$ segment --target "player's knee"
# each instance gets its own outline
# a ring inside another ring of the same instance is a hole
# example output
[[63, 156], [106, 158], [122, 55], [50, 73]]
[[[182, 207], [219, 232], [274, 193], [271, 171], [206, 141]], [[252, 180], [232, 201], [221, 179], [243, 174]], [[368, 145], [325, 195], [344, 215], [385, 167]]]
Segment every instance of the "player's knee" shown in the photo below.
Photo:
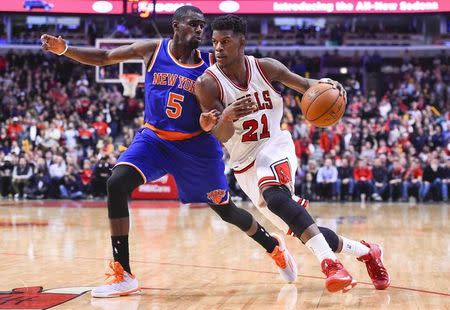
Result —
[[112, 175], [108, 178], [107, 182], [108, 202], [108, 214], [109, 218], [121, 218], [129, 216], [128, 205], [128, 198], [131, 193], [133, 189], [143, 182], [142, 177], [132, 167], [126, 166], [117, 166], [113, 171]]
[[285, 204], [286, 205], [291, 199], [291, 195], [290, 192], [286, 187], [282, 186], [273, 186], [275, 187], [270, 187], [265, 189], [263, 193], [263, 196], [268, 206], [269, 210], [276, 214], [280, 212], [280, 208], [281, 210]]
[[221, 205], [209, 204], [212, 210], [214, 210], [221, 218], [223, 220], [228, 223], [232, 224], [240, 228], [241, 230], [246, 231], [251, 227], [253, 219], [251, 215], [246, 211], [235, 206], [231, 201], [227, 204]]
[[292, 199], [291, 192], [284, 186], [275, 186], [264, 189], [263, 196], [267, 204], [269, 210], [284, 220], [289, 224], [289, 220], [293, 218], [301, 211], [297, 210], [295, 202]]
[[218, 214], [220, 218], [226, 222], [230, 222], [232, 218], [231, 212], [232, 207], [231, 207], [227, 205], [219, 205], [209, 204], [212, 210], [213, 210]]
[[310, 226], [315, 223], [314, 221], [307, 211], [296, 203], [292, 198], [291, 193], [285, 186], [275, 186], [266, 189], [263, 193], [263, 196], [267, 204], [269, 210], [281, 218], [289, 227], [295, 235], [299, 236]]
[[122, 179], [115, 174], [113, 173], [107, 180], [107, 189], [108, 195], [114, 195], [119, 194], [124, 190], [123, 181]]
[[320, 233], [321, 232], [324, 236], [324, 237], [329, 245], [333, 252], [336, 252], [339, 246], [339, 238], [337, 234], [332, 230], [325, 227], [321, 227], [319, 226]]
[[138, 186], [143, 182], [142, 178], [138, 172], [133, 168], [129, 166], [124, 165], [120, 165], [113, 169], [112, 175], [108, 178], [107, 182], [107, 186], [108, 196], [124, 196], [128, 197], [134, 189]]

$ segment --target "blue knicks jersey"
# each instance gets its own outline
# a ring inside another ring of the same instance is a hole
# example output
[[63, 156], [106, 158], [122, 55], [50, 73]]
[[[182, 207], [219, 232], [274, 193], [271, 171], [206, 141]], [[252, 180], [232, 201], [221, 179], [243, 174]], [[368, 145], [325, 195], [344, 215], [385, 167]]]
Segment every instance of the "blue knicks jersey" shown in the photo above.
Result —
[[209, 54], [197, 51], [202, 61], [194, 65], [188, 65], [178, 62], [170, 52], [169, 47], [171, 43], [171, 39], [165, 39], [160, 42], [156, 49], [148, 67], [145, 79], [145, 113], [144, 118], [147, 126], [157, 131], [164, 131], [180, 133], [182, 137], [188, 138], [191, 134], [194, 136], [200, 133], [201, 129], [198, 121], [201, 112], [201, 108], [197, 102], [194, 92], [194, 84], [196, 80], [210, 65]]

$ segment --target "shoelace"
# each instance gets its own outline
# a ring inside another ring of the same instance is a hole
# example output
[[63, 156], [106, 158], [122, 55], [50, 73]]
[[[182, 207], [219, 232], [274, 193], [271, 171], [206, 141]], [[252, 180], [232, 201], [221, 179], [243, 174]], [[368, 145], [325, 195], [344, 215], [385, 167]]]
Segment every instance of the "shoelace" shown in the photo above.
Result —
[[268, 254], [274, 259], [274, 260], [277, 266], [283, 269], [287, 268], [286, 267], [286, 262], [283, 251], [280, 250], [279, 246], [276, 246], [273, 252]]
[[330, 259], [326, 259], [325, 261], [324, 259], [325, 268], [323, 268], [323, 270], [327, 277], [331, 274], [332, 275], [339, 271], [339, 270], [343, 268], [341, 264]]
[[114, 272], [110, 273], [105, 273], [106, 277], [105, 281], [109, 279], [111, 277], [113, 277], [109, 284], [118, 283], [124, 281], [124, 270], [120, 263], [118, 262], [116, 262], [110, 261], [109, 265], [110, 269]]
[[[370, 271], [373, 276], [374, 272], [377, 277], [375, 278], [383, 279], [387, 278], [387, 271], [380, 260], [378, 259], [372, 259], [370, 263], [369, 262], [370, 270]], [[380, 272], [375, 272], [375, 270], [377, 270]]]

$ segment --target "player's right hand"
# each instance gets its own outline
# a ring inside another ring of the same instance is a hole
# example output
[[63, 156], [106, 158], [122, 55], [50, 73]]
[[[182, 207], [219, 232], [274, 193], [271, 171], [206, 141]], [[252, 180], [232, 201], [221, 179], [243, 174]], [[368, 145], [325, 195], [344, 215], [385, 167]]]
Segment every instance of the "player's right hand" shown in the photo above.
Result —
[[199, 122], [201, 127], [205, 132], [209, 132], [213, 130], [215, 126], [218, 122], [220, 116], [220, 112], [214, 109], [208, 112], [205, 112], [201, 113]]
[[257, 110], [257, 103], [253, 99], [253, 97], [249, 94], [245, 96], [238, 99], [234, 102], [229, 105], [223, 110], [222, 115], [223, 118], [228, 121], [235, 121], [241, 118], [251, 114]]
[[57, 37], [46, 34], [42, 34], [41, 39], [42, 44], [41, 46], [44, 50], [49, 51], [56, 54], [60, 54], [64, 51], [66, 47], [66, 43], [64, 39], [61, 36]]

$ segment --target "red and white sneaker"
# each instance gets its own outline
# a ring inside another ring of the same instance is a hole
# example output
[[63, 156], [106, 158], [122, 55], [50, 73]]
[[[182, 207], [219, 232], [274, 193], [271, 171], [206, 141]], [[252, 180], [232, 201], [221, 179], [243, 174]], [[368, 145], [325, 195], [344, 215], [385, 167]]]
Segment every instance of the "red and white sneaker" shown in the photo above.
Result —
[[327, 290], [330, 292], [334, 292], [346, 290], [347, 291], [352, 288], [351, 286], [353, 278], [338, 260], [333, 261], [332, 259], [324, 259], [321, 264], [322, 271], [327, 277], [325, 285]]
[[374, 244], [368, 243], [364, 241], [360, 242], [370, 248], [369, 253], [358, 258], [358, 260], [365, 263], [369, 275], [375, 288], [379, 290], [383, 290], [387, 288], [390, 284], [390, 277], [386, 269], [383, 264], [383, 252], [381, 246]]
[[106, 298], [124, 296], [130, 295], [136, 293], [138, 293], [140, 289], [137, 280], [135, 276], [130, 274], [124, 270], [120, 263], [116, 261], [115, 262], [111, 261], [109, 266], [113, 272], [111, 273], [107, 273], [107, 278], [113, 277], [112, 281], [108, 284], [96, 287], [91, 292], [92, 297]]
[[278, 271], [281, 276], [285, 281], [289, 283], [293, 283], [297, 278], [297, 273], [298, 271], [296, 262], [292, 256], [287, 249], [285, 245], [284, 239], [280, 236], [276, 234], [271, 234], [271, 236], [277, 240], [279, 245], [275, 247], [272, 253], [267, 254], [274, 260], [276, 265], [277, 265]]

